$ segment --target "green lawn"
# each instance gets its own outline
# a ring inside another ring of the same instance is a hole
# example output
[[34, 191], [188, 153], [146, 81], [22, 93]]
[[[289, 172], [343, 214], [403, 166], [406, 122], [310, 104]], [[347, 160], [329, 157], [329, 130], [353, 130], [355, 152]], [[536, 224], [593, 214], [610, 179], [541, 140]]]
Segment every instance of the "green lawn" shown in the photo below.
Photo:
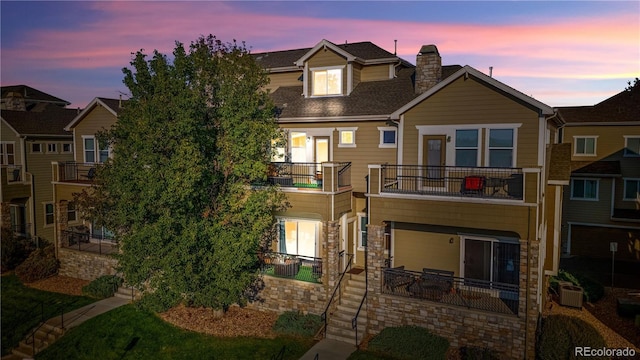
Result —
[[24, 286], [16, 276], [12, 274], [1, 277], [1, 301], [2, 355], [6, 354], [20, 342], [41, 320], [42, 309], [44, 309], [44, 320], [60, 315], [62, 308], [66, 312], [92, 303], [96, 299], [61, 294], [34, 289]]
[[37, 359], [171, 359], [270, 359], [278, 355], [281, 350], [285, 348], [283, 359], [299, 359], [314, 343], [313, 339], [309, 338], [279, 337], [275, 339], [262, 339], [241, 337], [235, 338], [220, 338], [183, 330], [165, 322], [154, 314], [137, 309], [132, 305], [126, 305], [89, 320], [68, 332], [53, 345], [37, 355]]

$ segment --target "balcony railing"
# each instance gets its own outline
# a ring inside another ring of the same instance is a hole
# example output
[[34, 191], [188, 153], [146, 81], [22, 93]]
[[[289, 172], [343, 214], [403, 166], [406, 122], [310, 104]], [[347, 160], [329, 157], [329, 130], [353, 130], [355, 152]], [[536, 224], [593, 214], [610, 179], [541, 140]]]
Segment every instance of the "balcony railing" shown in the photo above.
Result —
[[260, 261], [260, 269], [263, 274], [272, 276], [292, 279], [315, 283], [321, 283], [322, 271], [322, 259], [300, 255], [279, 253], [275, 252], [266, 252], [258, 254]]
[[442, 271], [426, 271], [421, 272], [411, 271], [395, 268], [383, 269], [383, 282], [382, 293], [432, 301], [446, 304], [499, 313], [517, 315], [519, 303], [519, 286], [515, 285], [465, 278], [455, 277]]
[[524, 181], [522, 169], [518, 168], [465, 167], [404, 165], [382, 165], [380, 169], [381, 179], [381, 193], [392, 193], [446, 196], [458, 196], [484, 198], [515, 199], [523, 200]]
[[338, 174], [338, 186], [339, 188], [351, 186], [351, 162], [346, 162], [344, 163], [339, 163]]
[[335, 163], [328, 162], [322, 163], [303, 163], [281, 162], [274, 162], [270, 164], [269, 173], [267, 179], [268, 183], [272, 185], [279, 185], [283, 187], [309, 189], [323, 189], [323, 181], [328, 184], [324, 186], [325, 191], [335, 191], [338, 189], [351, 186], [351, 162]]
[[92, 163], [62, 162], [59, 162], [57, 166], [58, 168], [57, 174], [58, 176], [57, 181], [62, 182], [90, 183], [94, 180], [96, 171], [96, 167], [100, 164]]
[[66, 230], [62, 231], [62, 247], [74, 249], [79, 251], [96, 253], [101, 254], [111, 254], [118, 251], [118, 245], [115, 239], [110, 236], [105, 236], [98, 234], [93, 234], [89, 232], [76, 230], [72, 229], [73, 230]]
[[3, 166], [3, 168], [5, 168], [7, 176], [7, 183], [21, 182], [24, 181], [22, 173], [22, 166], [20, 165], [8, 165], [7, 167]]

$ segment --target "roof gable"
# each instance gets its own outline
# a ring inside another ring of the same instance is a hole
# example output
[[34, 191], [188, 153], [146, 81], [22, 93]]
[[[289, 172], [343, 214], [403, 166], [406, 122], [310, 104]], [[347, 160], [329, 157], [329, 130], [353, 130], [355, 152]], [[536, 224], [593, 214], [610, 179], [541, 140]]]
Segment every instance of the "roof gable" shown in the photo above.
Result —
[[114, 99], [95, 97], [89, 105], [72, 120], [65, 128], [66, 131], [71, 131], [89, 114], [98, 106], [102, 106], [106, 109], [116, 117], [118, 117], [118, 114], [123, 110], [121, 105], [123, 101], [118, 99]]
[[8, 97], [10, 93], [17, 93], [21, 95], [25, 101], [39, 102], [43, 102], [52, 103], [61, 106], [67, 106], [72, 103], [54, 96], [31, 87], [26, 85], [14, 85], [10, 86], [1, 86], [1, 96], [3, 100]]

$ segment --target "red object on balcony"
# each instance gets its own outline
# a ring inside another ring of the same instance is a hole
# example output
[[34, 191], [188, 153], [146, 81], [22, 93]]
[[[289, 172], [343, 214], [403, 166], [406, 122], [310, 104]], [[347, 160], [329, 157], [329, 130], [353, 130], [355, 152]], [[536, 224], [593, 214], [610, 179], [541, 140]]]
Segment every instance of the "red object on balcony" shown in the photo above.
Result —
[[468, 191], [482, 191], [484, 188], [485, 178], [481, 176], [468, 176], [464, 178], [463, 191], [467, 192]]

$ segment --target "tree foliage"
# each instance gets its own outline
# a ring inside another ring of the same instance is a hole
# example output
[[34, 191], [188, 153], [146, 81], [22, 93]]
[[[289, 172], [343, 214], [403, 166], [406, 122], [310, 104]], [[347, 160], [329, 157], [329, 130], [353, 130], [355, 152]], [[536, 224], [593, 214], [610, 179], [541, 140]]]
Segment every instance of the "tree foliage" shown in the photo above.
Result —
[[146, 301], [157, 309], [166, 308], [182, 301], [189, 305], [224, 308], [234, 303], [243, 303], [253, 295], [258, 280], [256, 252], [272, 239], [275, 220], [272, 214], [284, 206], [283, 196], [273, 188], [254, 188], [250, 184], [266, 177], [270, 142], [278, 137], [278, 129], [268, 95], [264, 88], [268, 79], [263, 69], [258, 66], [243, 44], [223, 42], [210, 35], [192, 42], [188, 48], [177, 42], [171, 58], [155, 50], [149, 60], [143, 50], [136, 52], [129, 68], [123, 68], [124, 82], [132, 94], [114, 127], [98, 137], [112, 146], [113, 158], [97, 170], [95, 187], [91, 188], [93, 205], [83, 209], [95, 220], [114, 230], [121, 246], [119, 264], [128, 283], [146, 288]]

